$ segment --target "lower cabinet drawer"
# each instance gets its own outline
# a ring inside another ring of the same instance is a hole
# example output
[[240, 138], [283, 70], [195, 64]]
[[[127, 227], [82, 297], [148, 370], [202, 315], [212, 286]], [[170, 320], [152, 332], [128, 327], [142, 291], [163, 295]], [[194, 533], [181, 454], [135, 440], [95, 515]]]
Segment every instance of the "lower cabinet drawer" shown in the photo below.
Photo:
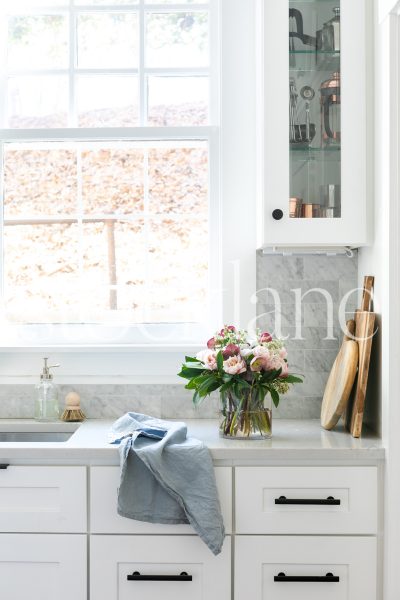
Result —
[[324, 534], [329, 535], [348, 534], [352, 535], [365, 534], [375, 535], [377, 531], [377, 467], [305, 467], [239, 467], [235, 469], [236, 523], [236, 532], [242, 534]]
[[231, 580], [230, 537], [226, 538], [221, 554], [215, 557], [199, 538], [192, 536], [109, 536], [95, 535], [91, 537], [90, 562], [90, 600], [131, 600], [136, 597], [142, 600], [155, 600], [159, 598], [163, 600], [231, 600]]
[[[120, 467], [92, 467], [90, 478], [90, 499], [91, 533], [134, 533], [167, 534], [176, 533], [180, 534], [193, 533], [193, 529], [187, 525], [172, 525], [154, 524], [137, 521], [119, 516], [117, 512], [117, 497], [120, 478]], [[231, 534], [232, 512], [232, 469], [228, 467], [216, 467], [215, 472], [217, 485], [226, 532]]]
[[235, 600], [377, 600], [376, 567], [376, 540], [372, 537], [320, 537], [284, 536], [280, 537], [258, 536], [237, 536], [235, 544]]
[[30, 534], [0, 534], [0, 574], [1, 590], [0, 597], [5, 600], [87, 600], [87, 539], [86, 535]]
[[82, 533], [87, 531], [86, 480], [86, 467], [74, 466], [15, 466], [11, 465], [0, 471], [0, 532], [49, 533]]

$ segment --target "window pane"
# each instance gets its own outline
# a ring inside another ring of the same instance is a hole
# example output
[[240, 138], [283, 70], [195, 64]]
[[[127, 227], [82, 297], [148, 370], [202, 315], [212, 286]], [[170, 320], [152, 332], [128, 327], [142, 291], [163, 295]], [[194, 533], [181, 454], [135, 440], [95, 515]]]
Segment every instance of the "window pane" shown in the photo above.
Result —
[[129, 5], [138, 4], [139, 0], [74, 0], [74, 4], [77, 5], [109, 5], [107, 6], [116, 5]]
[[138, 19], [136, 14], [113, 13], [103, 14], [86, 14], [78, 15], [78, 66], [82, 68], [119, 68], [138, 67]]
[[42, 7], [50, 8], [57, 7], [67, 7], [69, 4], [69, 0], [2, 0], [2, 4], [7, 11], [19, 10], [27, 8], [27, 9], [31, 8]]
[[138, 85], [136, 77], [124, 76], [78, 76], [77, 81], [77, 103], [78, 125], [82, 127], [99, 127], [104, 126], [125, 127], [138, 125]]
[[173, 77], [161, 76], [161, 77], [148, 77], [148, 123], [157, 126], [181, 126], [204, 125], [208, 124], [208, 78], [204, 77]]
[[109, 310], [128, 311], [123, 319], [132, 322], [142, 322], [145, 299], [145, 257], [144, 224], [143, 220], [139, 220], [133, 223], [124, 222], [110, 219], [104, 222], [85, 222], [83, 228], [83, 244], [84, 284], [88, 292], [82, 296], [92, 298], [92, 290], [96, 290], [96, 296], [88, 307], [89, 313], [99, 321], [109, 320]]
[[207, 4], [207, 2], [203, 0], [197, 1], [199, 0], [145, 0], [145, 4], [190, 4], [194, 3], [199, 4]]
[[43, 128], [66, 127], [68, 123], [68, 79], [64, 76], [30, 76], [28, 77], [13, 77], [8, 80], [8, 92], [7, 96], [8, 110], [8, 127], [15, 128]]
[[8, 66], [13, 69], [48, 68], [64, 68], [68, 66], [68, 23], [66, 17], [59, 15], [45, 15], [41, 16], [14, 16], [9, 18], [8, 29]]
[[149, 155], [149, 206], [152, 213], [179, 213], [207, 212], [208, 208], [208, 153], [205, 144], [198, 148], [165, 148], [150, 150]]
[[33, 224], [31, 225], [6, 225], [4, 229], [4, 259], [6, 315], [11, 320], [30, 322], [59, 322], [68, 321], [73, 317], [77, 318], [79, 305], [78, 270], [78, 224]]
[[194, 13], [147, 14], [146, 63], [147, 67], [204, 67], [209, 64], [208, 45], [208, 12], [197, 12]]
[[143, 200], [144, 162], [143, 151], [128, 148], [123, 150], [106, 149], [94, 150], [86, 150], [82, 152], [82, 186], [83, 208], [85, 214], [112, 214], [116, 213], [130, 214], [143, 210]]
[[67, 150], [53, 149], [49, 150], [13, 149], [6, 149], [4, 162], [5, 176], [4, 187], [5, 191], [4, 204], [4, 218], [26, 218], [30, 216], [50, 216], [62, 214], [71, 214], [76, 212], [77, 175], [76, 154], [73, 150]]
[[208, 222], [203, 219], [187, 219], [176, 221], [171, 219], [155, 220], [151, 221], [150, 236], [149, 267], [150, 271], [150, 293], [147, 317], [150, 321], [159, 322], [165, 321], [170, 322], [198, 321], [204, 318], [207, 305], [208, 267]]

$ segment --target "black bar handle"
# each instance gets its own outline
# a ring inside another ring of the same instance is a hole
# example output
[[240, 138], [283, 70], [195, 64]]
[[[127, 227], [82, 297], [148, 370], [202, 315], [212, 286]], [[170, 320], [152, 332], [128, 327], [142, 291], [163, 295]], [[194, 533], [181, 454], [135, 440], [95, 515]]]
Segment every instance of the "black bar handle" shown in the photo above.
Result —
[[325, 499], [289, 499], [284, 496], [280, 496], [279, 498], [275, 499], [275, 504], [278, 505], [325, 505], [332, 506], [341, 504], [341, 500], [335, 498], [331, 496]]
[[332, 583], [336, 583], [340, 581], [340, 579], [338, 576], [334, 576], [332, 573], [328, 573], [324, 576], [286, 576], [284, 572], [280, 572], [277, 576], [274, 576], [274, 582], [311, 582]]
[[0, 470], [4, 470], [8, 468], [11, 465], [7, 464], [3, 463], [4, 464], [0, 464]]
[[130, 575], [127, 575], [127, 580], [130, 581], [192, 581], [192, 576], [185, 572], [181, 572], [180, 575], [142, 575], [137, 570]]

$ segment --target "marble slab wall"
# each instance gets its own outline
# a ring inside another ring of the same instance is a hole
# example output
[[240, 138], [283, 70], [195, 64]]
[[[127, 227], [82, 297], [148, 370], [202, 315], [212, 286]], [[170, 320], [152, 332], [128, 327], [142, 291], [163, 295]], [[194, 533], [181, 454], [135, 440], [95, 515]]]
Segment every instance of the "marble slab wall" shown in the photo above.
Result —
[[[342, 256], [295, 256], [263, 255], [260, 251], [257, 255], [258, 324], [261, 329], [273, 331], [276, 325], [277, 315], [281, 315], [282, 335], [288, 335], [287, 345], [291, 370], [305, 375], [304, 384], [294, 387], [288, 395], [282, 398], [279, 408], [273, 412], [276, 418], [318, 418], [324, 387], [342, 337], [337, 314], [340, 301], [345, 294], [357, 286], [357, 256], [350, 258]], [[60, 399], [73, 388], [80, 394], [83, 409], [88, 418], [116, 418], [129, 410], [142, 412], [165, 418], [214, 418], [218, 411], [218, 396], [206, 399], [199, 409], [194, 408], [191, 401], [191, 393], [181, 385], [88, 385], [60, 386]], [[0, 418], [33, 418], [34, 404], [35, 391], [33, 385], [0, 385]], [[300, 312], [296, 317], [295, 295], [291, 290], [300, 288], [302, 295], [314, 288], [325, 290], [333, 300], [333, 325], [334, 339], [327, 339], [327, 314], [326, 301], [321, 292], [312, 292], [305, 295]], [[276, 311], [271, 293], [265, 288], [273, 288], [279, 295], [281, 303], [280, 310]], [[349, 301], [347, 308], [349, 318], [354, 312], [356, 297], [355, 293]], [[296, 320], [301, 323], [301, 339], [296, 339]]]
[[[287, 418], [319, 418], [322, 398], [328, 376], [342, 340], [343, 335], [339, 323], [339, 309], [341, 301], [350, 291], [355, 290], [348, 298], [345, 308], [345, 319], [353, 318], [357, 304], [358, 262], [357, 252], [352, 258], [342, 255], [329, 256], [323, 255], [288, 256], [274, 255], [264, 255], [259, 251], [257, 258], [257, 301], [258, 327], [273, 332], [277, 324], [277, 316], [280, 316], [282, 336], [289, 336], [286, 342], [290, 371], [304, 374], [304, 383], [293, 387], [290, 393], [281, 399], [281, 403], [276, 415]], [[332, 324], [333, 336], [329, 335], [327, 320], [328, 310], [327, 298], [331, 298], [333, 319]], [[296, 296], [292, 290], [301, 290], [302, 297], [301, 310], [296, 310]], [[274, 292], [268, 291], [269, 287], [275, 290], [281, 303], [278, 309], [274, 303]], [[301, 325], [301, 336], [298, 335]]]

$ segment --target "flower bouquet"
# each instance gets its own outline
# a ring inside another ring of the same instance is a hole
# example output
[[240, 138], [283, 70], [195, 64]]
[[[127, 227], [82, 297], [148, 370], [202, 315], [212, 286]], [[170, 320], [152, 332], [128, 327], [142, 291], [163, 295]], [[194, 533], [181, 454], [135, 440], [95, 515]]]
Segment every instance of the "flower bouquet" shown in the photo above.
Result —
[[201, 351], [194, 357], [187, 357], [178, 376], [189, 380], [185, 388], [193, 391], [193, 401], [196, 406], [207, 396], [219, 389], [221, 404], [221, 412], [220, 435], [229, 438], [248, 438], [259, 439], [272, 437], [272, 401], [276, 408], [280, 400], [280, 396], [288, 392], [292, 384], [303, 382], [301, 378], [289, 373], [286, 350], [282, 341], [274, 338], [267, 332], [258, 332], [255, 339], [250, 339], [246, 331], [237, 329], [233, 326], [226, 326], [207, 342], [207, 349]]

